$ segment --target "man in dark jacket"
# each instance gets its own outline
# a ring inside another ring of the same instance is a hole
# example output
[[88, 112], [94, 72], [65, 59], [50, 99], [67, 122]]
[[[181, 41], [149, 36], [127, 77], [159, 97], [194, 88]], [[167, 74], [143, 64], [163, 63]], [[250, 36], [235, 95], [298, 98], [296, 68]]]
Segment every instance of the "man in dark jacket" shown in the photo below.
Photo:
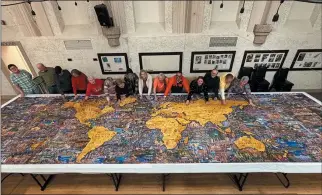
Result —
[[213, 92], [214, 94], [214, 100], [216, 100], [220, 97], [218, 97], [219, 88], [220, 78], [216, 75], [218, 74], [218, 70], [217, 69], [213, 69], [211, 72], [207, 72], [204, 77], [205, 84], [207, 85], [208, 91], [209, 92]]
[[71, 76], [72, 76], [70, 72], [69, 71], [65, 69], [63, 70], [60, 66], [56, 66], [55, 69], [55, 80], [56, 86], [58, 90], [58, 92], [62, 94], [63, 95], [67, 93], [73, 93], [72, 87]]
[[199, 94], [203, 92], [204, 93], [204, 97], [206, 102], [207, 103], [209, 99], [208, 94], [208, 90], [206, 84], [205, 85], [204, 80], [202, 76], [199, 77], [195, 80], [192, 81], [190, 85], [190, 91], [188, 95], [188, 97], [186, 103], [187, 104], [189, 104], [191, 100], [192, 95], [195, 94]]
[[137, 94], [138, 92], [138, 83], [139, 77], [134, 73], [133, 73], [132, 69], [129, 68], [127, 71], [126, 75], [124, 76], [124, 80], [129, 90], [129, 92], [133, 94]]

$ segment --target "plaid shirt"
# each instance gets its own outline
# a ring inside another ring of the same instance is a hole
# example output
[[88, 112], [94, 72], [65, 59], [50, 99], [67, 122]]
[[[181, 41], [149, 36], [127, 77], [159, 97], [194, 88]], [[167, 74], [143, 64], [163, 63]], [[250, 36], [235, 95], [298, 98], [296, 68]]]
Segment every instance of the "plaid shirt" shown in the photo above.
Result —
[[33, 89], [34, 91], [37, 87], [32, 79], [32, 75], [28, 72], [24, 70], [19, 70], [21, 71], [17, 74], [12, 73], [10, 76], [10, 78], [11, 82], [15, 85], [17, 85], [22, 89], [25, 94], [29, 94], [33, 93]]

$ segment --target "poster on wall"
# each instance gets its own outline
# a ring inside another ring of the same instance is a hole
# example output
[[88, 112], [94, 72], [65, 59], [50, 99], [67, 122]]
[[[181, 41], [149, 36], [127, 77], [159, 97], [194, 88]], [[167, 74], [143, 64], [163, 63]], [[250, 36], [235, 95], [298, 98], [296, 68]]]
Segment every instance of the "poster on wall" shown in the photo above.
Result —
[[268, 71], [274, 71], [280, 69], [283, 65], [285, 60], [288, 53], [288, 50], [257, 50], [253, 51], [247, 50], [244, 53], [244, 54], [241, 67], [250, 67], [254, 68], [257, 66], [266, 66]]
[[210, 71], [215, 68], [217, 67], [218, 71], [221, 72], [230, 72], [232, 69], [236, 51], [202, 51], [200, 52], [192, 52], [191, 57], [190, 73], [202, 73]]
[[322, 49], [299, 49], [296, 54], [291, 65], [290, 70], [322, 70]]
[[154, 52], [150, 53], [139, 53], [139, 57], [140, 67], [141, 71], [143, 69], [152, 74], [165, 73], [172, 73], [181, 72], [182, 70], [182, 52]]
[[99, 53], [97, 54], [98, 56], [100, 65], [102, 73], [103, 74], [125, 74], [129, 66], [128, 65], [127, 53]]

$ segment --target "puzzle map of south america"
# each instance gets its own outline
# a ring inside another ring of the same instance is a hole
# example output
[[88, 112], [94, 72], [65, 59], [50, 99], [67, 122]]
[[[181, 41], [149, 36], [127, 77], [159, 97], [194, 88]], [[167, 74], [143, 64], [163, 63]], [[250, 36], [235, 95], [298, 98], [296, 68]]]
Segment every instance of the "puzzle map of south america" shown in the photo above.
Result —
[[240, 96], [232, 96], [224, 106], [218, 101], [210, 100], [207, 105], [203, 99], [195, 98], [189, 105], [185, 105], [186, 95], [169, 96], [165, 99], [160, 97], [156, 100], [147, 98], [140, 99], [135, 96], [125, 98], [118, 104], [114, 98], [113, 103], [109, 105], [104, 97], [93, 97], [85, 102], [82, 97], [73, 102], [71, 97], [29, 97], [19, 98], [1, 109], [1, 164], [129, 164], [152, 163], [223, 163], [246, 162], [321, 162], [322, 106], [302, 93], [290, 93], [280, 94], [254, 94], [255, 107], [251, 106]]

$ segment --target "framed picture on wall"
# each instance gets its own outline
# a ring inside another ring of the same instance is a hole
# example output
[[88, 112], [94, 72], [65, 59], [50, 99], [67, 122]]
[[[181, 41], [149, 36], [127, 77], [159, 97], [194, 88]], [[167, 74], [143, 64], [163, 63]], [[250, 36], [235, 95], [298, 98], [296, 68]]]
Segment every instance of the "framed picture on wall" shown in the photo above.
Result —
[[290, 69], [291, 70], [297, 71], [302, 70], [322, 70], [322, 49], [299, 49], [296, 54], [292, 62]]
[[281, 68], [282, 68], [283, 65], [289, 50], [245, 50], [244, 54], [241, 67], [251, 67], [255, 68], [257, 66], [266, 66], [268, 71], [275, 71]]
[[210, 71], [216, 67], [217, 67], [218, 71], [221, 72], [231, 72], [233, 65], [236, 51], [201, 51], [199, 52], [192, 52], [191, 54], [190, 73], [204, 73]]
[[150, 53], [139, 53], [140, 70], [141, 69], [143, 69], [152, 74], [165, 73], [175, 73], [180, 71], [181, 73], [182, 69], [182, 59], [183, 53], [181, 52], [154, 52]]
[[127, 54], [125, 53], [100, 53], [96, 54], [98, 55], [100, 65], [102, 73], [103, 74], [125, 74], [128, 68], [129, 68]]

